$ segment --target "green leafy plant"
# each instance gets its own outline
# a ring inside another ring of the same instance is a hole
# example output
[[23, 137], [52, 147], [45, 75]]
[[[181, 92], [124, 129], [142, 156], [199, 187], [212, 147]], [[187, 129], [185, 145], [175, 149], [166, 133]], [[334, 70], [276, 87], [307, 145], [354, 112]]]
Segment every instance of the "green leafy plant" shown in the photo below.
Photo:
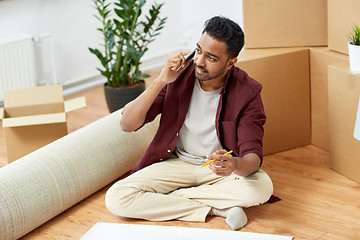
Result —
[[348, 39], [350, 43], [351, 44], [355, 45], [360, 46], [360, 27], [358, 25], [354, 24], [352, 31], [348, 36]]
[[155, 37], [160, 34], [160, 30], [164, 27], [167, 18], [161, 18], [159, 15], [163, 4], [154, 3], [149, 10], [148, 14], [143, 17], [142, 13], [142, 9], [147, 0], [116, 0], [115, 2], [110, 0], [93, 0], [97, 12], [94, 16], [101, 22], [101, 27], [96, 29], [102, 33], [103, 39], [102, 50], [93, 48], [89, 48], [90, 52], [96, 55], [100, 61], [103, 68], [98, 68], [101, 74], [107, 78], [107, 86], [112, 87], [123, 87], [135, 85], [142, 79], [150, 76], [143, 74], [139, 68], [143, 56], [148, 49], [148, 44], [155, 40]]

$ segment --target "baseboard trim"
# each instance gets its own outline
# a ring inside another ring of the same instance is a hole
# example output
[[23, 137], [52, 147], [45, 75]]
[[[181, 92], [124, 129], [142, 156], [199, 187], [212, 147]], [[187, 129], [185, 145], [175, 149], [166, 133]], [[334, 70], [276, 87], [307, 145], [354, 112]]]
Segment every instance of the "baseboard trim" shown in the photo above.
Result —
[[[63, 83], [57, 83], [63, 85], [63, 95], [66, 97], [86, 90], [92, 88], [104, 85], [107, 79], [98, 72], [93, 73], [85, 76], [70, 80], [66, 81]], [[164, 53], [157, 56], [148, 59], [144, 59], [142, 65], [141, 63], [141, 68], [143, 72], [153, 72], [161, 70], [165, 63], [168, 58], [169, 53]], [[4, 105], [3, 101], [0, 101], [0, 107], [3, 107]], [[172, 51], [175, 52], [177, 51]]]
[[65, 97], [68, 96], [72, 95], [85, 90], [95, 87], [100, 86], [105, 84], [106, 80], [100, 73], [95, 73], [90, 75], [82, 77], [83, 78], [74, 79], [70, 81], [63, 83], [63, 93]]
[[[82, 91], [95, 87], [103, 85], [106, 83], [106, 78], [104, 77], [99, 73], [95, 73], [79, 78], [67, 81], [63, 83], [64, 95], [65, 96], [69, 96]], [[157, 56], [150, 59], [145, 59], [141, 65], [141, 68], [143, 72], [151, 72], [160, 70], [164, 65], [168, 57], [168, 56], [167, 52], [166, 54], [162, 54]]]

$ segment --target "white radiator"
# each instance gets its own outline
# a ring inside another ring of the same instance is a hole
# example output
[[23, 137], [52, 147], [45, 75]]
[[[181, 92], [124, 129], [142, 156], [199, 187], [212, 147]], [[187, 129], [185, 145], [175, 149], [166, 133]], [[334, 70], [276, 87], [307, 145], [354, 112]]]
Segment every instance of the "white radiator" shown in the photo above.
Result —
[[4, 37], [0, 37], [0, 102], [2, 103], [4, 99], [4, 90], [8, 90], [12, 89], [32, 87], [36, 86], [36, 67], [35, 60], [34, 43], [33, 39], [31, 35], [23, 34], [17, 34], [10, 36]]

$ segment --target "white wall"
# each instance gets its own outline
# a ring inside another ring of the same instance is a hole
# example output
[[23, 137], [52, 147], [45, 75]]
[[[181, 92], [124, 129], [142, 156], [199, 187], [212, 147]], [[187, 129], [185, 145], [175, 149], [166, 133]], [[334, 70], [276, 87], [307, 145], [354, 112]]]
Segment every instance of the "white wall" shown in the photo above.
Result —
[[[0, 37], [15, 33], [28, 33], [36, 37], [42, 34], [49, 33], [53, 35], [56, 73], [58, 83], [70, 86], [90, 82], [99, 77], [96, 67], [100, 66], [97, 58], [88, 51], [88, 47], [98, 47], [102, 37], [96, 30], [98, 22], [93, 16], [94, 11], [92, 0], [0, 0]], [[222, 15], [230, 18], [242, 25], [242, 0], [177, 0], [179, 1], [169, 0], [164, 3], [161, 15], [169, 18], [162, 32], [152, 44], [143, 59], [143, 70], [159, 69], [166, 60], [168, 54], [172, 52], [192, 48], [199, 39], [205, 20], [215, 15]], [[156, 0], [148, 0], [146, 7], [148, 8]]]

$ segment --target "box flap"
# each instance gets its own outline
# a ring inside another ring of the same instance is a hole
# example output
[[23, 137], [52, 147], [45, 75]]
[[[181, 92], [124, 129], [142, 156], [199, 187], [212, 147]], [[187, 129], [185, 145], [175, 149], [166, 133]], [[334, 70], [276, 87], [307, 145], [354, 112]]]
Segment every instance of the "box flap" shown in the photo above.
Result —
[[3, 119], [4, 117], [4, 108], [0, 108], [0, 119]]
[[24, 126], [37, 125], [44, 124], [59, 123], [66, 122], [66, 116], [64, 112], [60, 113], [46, 114], [41, 115], [27, 116], [23, 117], [7, 118], [3, 119], [3, 127], [17, 127]]
[[4, 108], [5, 108], [7, 117], [18, 117], [34, 115], [42, 114], [57, 113], [64, 111], [64, 103], [62, 87], [61, 85], [55, 85], [53, 86], [43, 86], [31, 88], [27, 88], [11, 90], [4, 91]]
[[77, 98], [73, 98], [75, 99], [68, 100], [64, 102], [65, 110], [66, 113], [82, 108], [86, 107], [87, 106], [85, 97], [79, 97]]

